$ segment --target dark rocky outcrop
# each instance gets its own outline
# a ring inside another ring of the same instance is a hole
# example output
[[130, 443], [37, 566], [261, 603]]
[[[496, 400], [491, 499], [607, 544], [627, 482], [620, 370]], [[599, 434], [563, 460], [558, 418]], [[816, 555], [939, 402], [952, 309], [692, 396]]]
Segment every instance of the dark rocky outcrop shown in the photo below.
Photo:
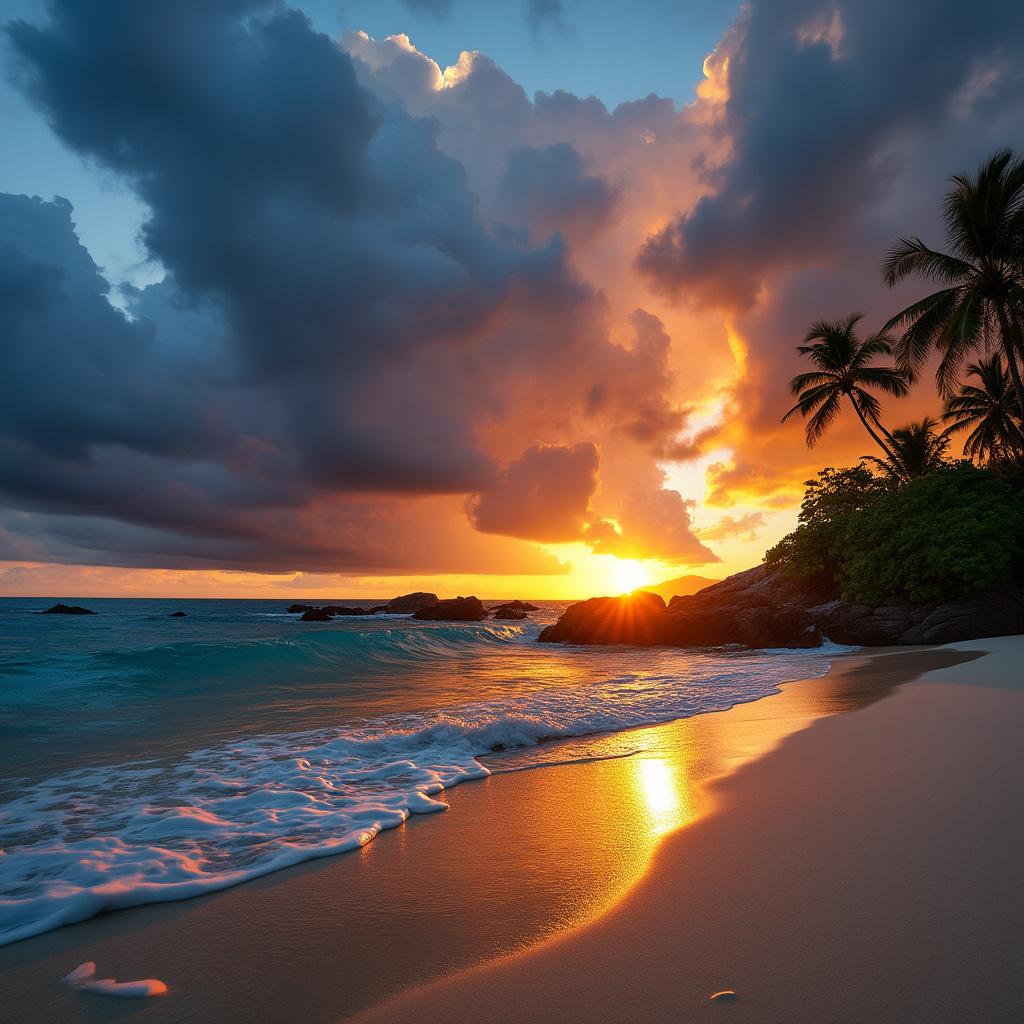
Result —
[[89, 615], [98, 614], [94, 611], [80, 606], [70, 606], [62, 603], [59, 603], [42, 611], [40, 614], [84, 615]]
[[1024, 596], [1012, 583], [970, 595], [958, 601], [927, 605], [916, 605], [902, 599], [891, 599], [873, 607], [837, 600], [812, 607], [808, 611], [819, 623], [824, 634], [837, 643], [868, 646], [891, 645], [943, 644], [980, 638], [1024, 633]]
[[541, 641], [589, 644], [611, 643], [689, 647], [739, 644], [749, 647], [819, 647], [823, 638], [849, 645], [902, 645], [943, 643], [1024, 632], [1024, 595], [1012, 584], [976, 593], [953, 603], [917, 605], [898, 597], [872, 607], [836, 599], [827, 581], [792, 579], [762, 566], [732, 576], [691, 596], [674, 598], [666, 608], [659, 595], [639, 593], [619, 598], [598, 598], [569, 607], [556, 624], [541, 632]]
[[295, 603], [291, 605], [286, 609], [287, 613], [296, 614], [303, 613], [315, 609], [315, 606]]
[[493, 607], [489, 610], [495, 614], [500, 611], [513, 610], [527, 612], [539, 610], [538, 606], [519, 600], [515, 600], [510, 602], [506, 602]]
[[302, 621], [327, 621], [335, 617], [358, 616], [374, 615], [385, 610], [386, 606], [376, 606], [369, 608], [335, 605], [330, 605], [321, 607], [309, 605], [293, 605], [288, 608], [288, 612], [302, 612]]
[[334, 616], [325, 608], [313, 608], [311, 607], [301, 615], [301, 621], [322, 622], [327, 622], [332, 621]]
[[486, 617], [486, 613], [481, 602], [474, 596], [470, 596], [438, 601], [432, 605], [422, 608], [414, 613], [412, 617], [419, 620], [442, 621], [481, 621]]
[[528, 613], [524, 610], [508, 606], [503, 606], [493, 610], [493, 618], [496, 620], [511, 620], [516, 621], [529, 619]]
[[170, 613], [168, 617], [176, 618], [187, 617], [187, 612], [179, 610], [174, 612]]
[[436, 594], [424, 592], [416, 592], [394, 598], [381, 610], [388, 614], [411, 614], [437, 605], [439, 601]]

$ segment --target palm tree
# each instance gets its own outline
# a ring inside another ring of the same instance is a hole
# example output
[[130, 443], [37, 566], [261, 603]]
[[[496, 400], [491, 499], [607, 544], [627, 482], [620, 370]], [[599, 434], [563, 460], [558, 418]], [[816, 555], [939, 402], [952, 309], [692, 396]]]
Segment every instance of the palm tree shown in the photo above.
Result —
[[938, 425], [937, 420], [927, 417], [922, 420], [894, 430], [890, 438], [890, 452], [885, 459], [865, 455], [863, 459], [871, 463], [893, 480], [903, 482], [923, 476], [940, 468], [946, 464], [946, 452], [950, 443], [948, 436], [935, 430]]
[[1014, 458], [1024, 452], [1024, 426], [1016, 415], [1016, 404], [1001, 354], [995, 353], [988, 358], [968, 365], [967, 376], [978, 379], [978, 384], [963, 384], [956, 395], [948, 399], [942, 419], [947, 423], [946, 433], [951, 434], [972, 428], [964, 443], [964, 454], [979, 461], [999, 462]]
[[902, 310], [885, 325], [884, 332], [901, 326], [905, 330], [896, 347], [897, 365], [916, 375], [933, 348], [942, 353], [936, 380], [943, 397], [952, 395], [967, 355], [997, 342], [1007, 362], [1018, 407], [1024, 417], [1024, 385], [1021, 381], [1020, 361], [1024, 356], [1021, 313], [1024, 291], [1024, 161], [1007, 148], [991, 156], [973, 177], [958, 175], [951, 179], [955, 187], [946, 196], [943, 211], [949, 253], [930, 249], [920, 238], [900, 238], [890, 249], [883, 265], [883, 276], [891, 287], [914, 274], [944, 287]]
[[799, 400], [783, 417], [783, 423], [798, 411], [805, 418], [810, 416], [805, 429], [808, 447], [813, 447], [839, 415], [844, 397], [848, 399], [864, 427], [887, 456], [893, 455], [884, 437], [891, 441], [891, 436], [879, 421], [880, 406], [877, 398], [868, 389], [877, 389], [897, 397], [905, 396], [910, 388], [907, 372], [891, 367], [879, 367], [870, 365], [875, 356], [892, 354], [892, 340], [884, 334], [873, 334], [861, 341], [854, 330], [863, 315], [852, 314], [843, 320], [818, 322], [812, 325], [797, 353], [810, 359], [816, 370], [795, 376], [790, 383], [791, 394]]

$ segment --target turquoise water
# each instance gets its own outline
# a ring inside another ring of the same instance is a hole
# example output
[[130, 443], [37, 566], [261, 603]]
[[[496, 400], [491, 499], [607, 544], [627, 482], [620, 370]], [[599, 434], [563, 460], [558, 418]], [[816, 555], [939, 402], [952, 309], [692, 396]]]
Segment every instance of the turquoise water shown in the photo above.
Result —
[[517, 752], [549, 750], [548, 763], [558, 758], [558, 740], [616, 731], [722, 709], [776, 692], [781, 682], [827, 672], [831, 651], [690, 651], [538, 645], [537, 634], [565, 605], [546, 601], [529, 622], [433, 623], [392, 616], [347, 617], [328, 623], [303, 623], [279, 601], [81, 600], [96, 616], [40, 616], [50, 599], [0, 599], [0, 872], [0, 945], [111, 909], [190, 896], [222, 888], [304, 860], [357, 848], [416, 813], [444, 811], [444, 789], [489, 773], [481, 758], [498, 756], [514, 767]]

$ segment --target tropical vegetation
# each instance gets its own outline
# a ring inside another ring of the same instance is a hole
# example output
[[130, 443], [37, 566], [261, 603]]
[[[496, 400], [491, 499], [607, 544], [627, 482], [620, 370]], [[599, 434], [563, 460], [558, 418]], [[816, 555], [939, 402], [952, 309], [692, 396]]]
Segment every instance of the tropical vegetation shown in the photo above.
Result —
[[1016, 404], [1002, 355], [996, 352], [987, 358], [968, 365], [966, 377], [976, 379], [977, 383], [964, 381], [956, 394], [947, 399], [942, 419], [947, 424], [946, 433], [952, 435], [965, 430], [969, 431], [963, 445], [964, 454], [979, 463], [995, 465], [1017, 462], [1024, 454], [1024, 431], [1021, 420], [1016, 414]]
[[880, 422], [880, 403], [871, 390], [879, 390], [899, 398], [909, 392], [910, 377], [907, 373], [894, 367], [882, 367], [871, 365], [876, 356], [893, 354], [892, 339], [883, 334], [873, 334], [861, 340], [854, 331], [863, 314], [855, 313], [839, 321], [819, 321], [812, 326], [797, 351], [810, 360], [815, 369], [792, 378], [790, 386], [793, 396], [799, 400], [783, 417], [783, 421], [798, 412], [805, 418], [810, 417], [805, 428], [808, 447], [813, 447], [838, 417], [845, 397], [866, 430], [886, 455], [891, 457], [893, 453], [886, 441], [893, 438]]
[[[813, 368], [792, 378], [789, 389], [798, 402], [783, 417], [803, 416], [808, 447], [816, 445], [848, 406], [881, 452], [863, 456], [856, 467], [826, 468], [807, 484], [797, 528], [766, 554], [766, 562], [784, 573], [829, 584], [843, 598], [873, 604], [897, 595], [916, 602], [942, 601], [1024, 576], [1024, 226], [1024, 159], [1004, 149], [984, 162], [974, 175], [956, 175], [942, 207], [946, 234], [944, 249], [932, 249], [918, 237], [899, 238], [886, 255], [881, 274], [890, 287], [915, 277], [940, 287], [894, 315], [877, 332], [859, 338], [860, 314], [813, 324], [797, 351]], [[942, 413], [890, 429], [885, 424], [879, 397], [904, 398], [932, 358]], [[954, 441], [962, 444], [962, 458], [950, 457]], [[892, 365], [877, 365], [881, 357], [892, 357]]]

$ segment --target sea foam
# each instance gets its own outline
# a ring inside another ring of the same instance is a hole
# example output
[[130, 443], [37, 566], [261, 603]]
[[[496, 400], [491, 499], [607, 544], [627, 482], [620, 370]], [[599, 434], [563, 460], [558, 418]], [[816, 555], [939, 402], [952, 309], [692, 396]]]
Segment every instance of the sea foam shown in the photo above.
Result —
[[196, 751], [172, 763], [155, 761], [82, 768], [26, 785], [18, 797], [0, 808], [0, 944], [12, 942], [113, 909], [151, 902], [177, 900], [217, 890], [307, 860], [357, 848], [416, 813], [443, 811], [447, 806], [437, 795], [459, 783], [490, 774], [477, 758], [490, 752], [669, 721], [752, 701], [776, 692], [781, 681], [824, 674], [832, 650], [680, 655], [669, 673], [633, 672], [420, 714], [393, 714], [340, 728], [260, 736]]

